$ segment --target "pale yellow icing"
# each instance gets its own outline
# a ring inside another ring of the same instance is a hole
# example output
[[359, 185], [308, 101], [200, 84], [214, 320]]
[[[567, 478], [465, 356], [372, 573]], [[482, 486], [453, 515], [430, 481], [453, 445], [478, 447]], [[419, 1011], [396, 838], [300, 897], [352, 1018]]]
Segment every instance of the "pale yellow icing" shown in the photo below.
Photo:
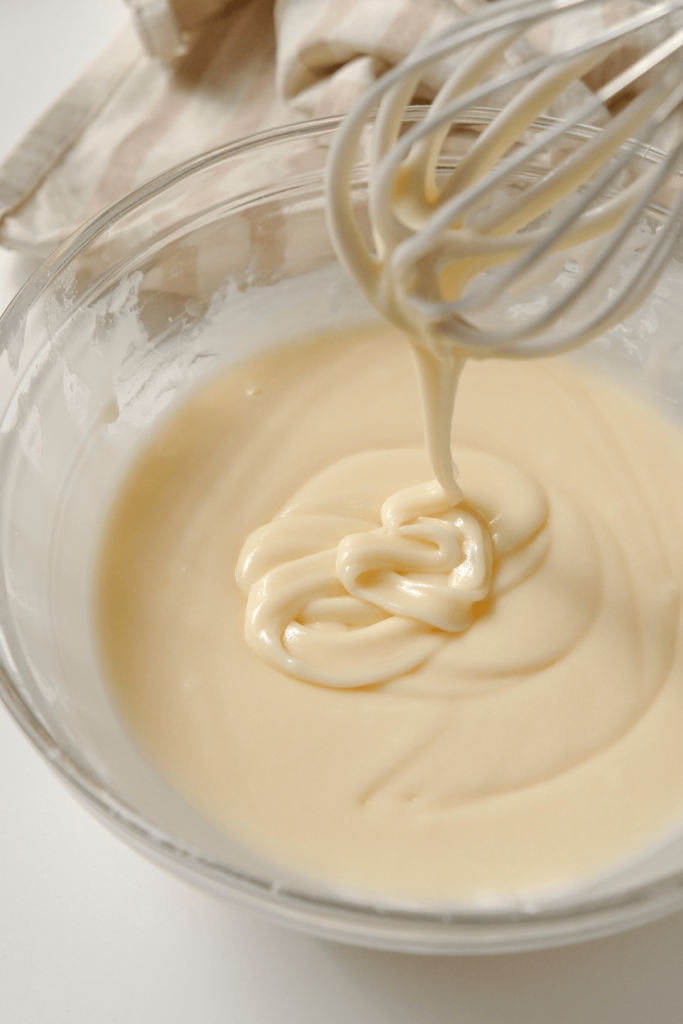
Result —
[[103, 548], [97, 597], [102, 644], [112, 685], [128, 722], [163, 773], [214, 822], [275, 859], [336, 883], [389, 895], [455, 899], [496, 898], [574, 884], [635, 854], [674, 827], [683, 814], [683, 664], [679, 638], [679, 594], [683, 585], [683, 444], [677, 432], [640, 402], [565, 364], [486, 362], [464, 368], [453, 429], [459, 493], [433, 482], [425, 452], [418, 394], [407, 347], [395, 330], [375, 328], [284, 347], [234, 369], [195, 396], [163, 427], [137, 463], [114, 510]]

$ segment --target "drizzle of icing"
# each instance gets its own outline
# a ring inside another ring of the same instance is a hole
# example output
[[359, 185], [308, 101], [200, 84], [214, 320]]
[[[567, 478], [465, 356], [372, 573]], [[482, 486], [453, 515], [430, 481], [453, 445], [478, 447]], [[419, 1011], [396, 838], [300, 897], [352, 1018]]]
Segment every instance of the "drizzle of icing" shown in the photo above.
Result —
[[[336, 687], [365, 686], [401, 676], [425, 662], [453, 636], [467, 631], [486, 602], [514, 587], [538, 568], [546, 553], [548, 503], [543, 489], [524, 471], [500, 458], [480, 452], [460, 452], [459, 461], [465, 467], [466, 491], [455, 498], [436, 481], [415, 483], [427, 470], [424, 453], [418, 450], [392, 450], [352, 456], [326, 469], [300, 490], [274, 519], [248, 537], [238, 560], [237, 580], [247, 597], [246, 638], [253, 650], [270, 665], [304, 680]], [[410, 485], [394, 490], [399, 481]]]

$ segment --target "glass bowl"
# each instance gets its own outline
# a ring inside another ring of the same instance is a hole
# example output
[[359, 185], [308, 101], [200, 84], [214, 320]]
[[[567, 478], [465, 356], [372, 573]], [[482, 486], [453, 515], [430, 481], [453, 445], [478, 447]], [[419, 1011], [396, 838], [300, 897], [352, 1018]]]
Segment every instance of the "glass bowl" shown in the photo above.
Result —
[[[328, 148], [338, 120], [331, 118], [272, 131], [216, 150], [164, 174], [95, 218], [62, 246], [18, 294], [0, 322], [0, 694], [26, 735], [83, 803], [126, 842], [183, 879], [277, 921], [326, 938], [380, 948], [427, 953], [487, 953], [547, 947], [598, 936], [641, 923], [683, 906], [683, 840], [675, 835], [636, 861], [563, 899], [495, 908], [376, 901], [306, 878], [246, 848], [213, 827], [163, 781], [129, 737], [111, 701], [100, 664], [92, 621], [93, 568], [106, 513], [133, 457], [170, 406], [222, 368], [301, 334], [378, 319], [337, 263], [325, 227], [322, 180]], [[665, 285], [640, 314], [593, 344], [581, 356], [633, 381], [676, 417], [683, 406], [683, 360], [665, 325], [675, 323], [681, 289]], [[442, 158], [447, 169], [491, 117], [475, 110], [452, 129]], [[362, 151], [353, 195], [362, 224], [366, 194]], [[683, 281], [677, 263], [666, 273]], [[594, 130], [576, 132], [577, 145]]]

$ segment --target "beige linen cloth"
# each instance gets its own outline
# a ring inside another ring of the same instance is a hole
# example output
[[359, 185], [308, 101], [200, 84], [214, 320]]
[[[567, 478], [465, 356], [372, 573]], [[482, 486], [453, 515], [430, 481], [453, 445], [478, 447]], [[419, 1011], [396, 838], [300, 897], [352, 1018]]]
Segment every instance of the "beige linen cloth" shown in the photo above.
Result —
[[[485, 0], [129, 0], [134, 23], [48, 111], [0, 167], [0, 245], [28, 254], [46, 256], [88, 218], [141, 184], [175, 164], [221, 144], [278, 125], [344, 111], [367, 86], [405, 56], [418, 41]], [[582, 12], [576, 23], [577, 40], [598, 31], [604, 21], [600, 8]], [[443, 66], [424, 81], [417, 98], [429, 99], [440, 84]], [[535, 40], [544, 49], [553, 49], [552, 37]], [[572, 25], [565, 21], [562, 28], [564, 43]]]

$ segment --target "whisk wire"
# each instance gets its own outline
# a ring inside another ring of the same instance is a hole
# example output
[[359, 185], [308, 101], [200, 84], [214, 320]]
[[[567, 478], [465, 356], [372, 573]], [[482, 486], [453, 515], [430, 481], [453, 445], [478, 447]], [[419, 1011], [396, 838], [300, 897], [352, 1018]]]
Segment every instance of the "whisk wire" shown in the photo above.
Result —
[[[338, 252], [370, 298], [396, 323], [438, 332], [476, 355], [499, 353], [520, 357], [563, 350], [632, 309], [637, 297], [644, 296], [676, 246], [682, 230], [680, 197], [633, 272], [586, 316], [575, 316], [580, 301], [611, 267], [683, 157], [683, 142], [674, 145], [671, 154], [644, 168], [642, 156], [677, 116], [683, 97], [683, 62], [670, 63], [683, 46], [683, 27], [653, 44], [587, 99], [573, 104], [572, 115], [556, 120], [546, 117], [540, 131], [535, 127], [539, 117], [582, 78], [599, 68], [618, 46], [682, 10], [683, 0], [659, 0], [586, 41], [557, 54], [535, 55], [512, 68], [496, 69], [531, 27], [597, 2], [588, 0], [501, 0], [493, 13], [474, 14], [417, 47], [408, 59], [383, 77], [356, 106], [333, 145], [329, 168], [330, 230]], [[570, 287], [525, 321], [493, 329], [471, 319], [523, 282], [545, 257], [603, 238], [603, 243]], [[435, 167], [451, 126], [480, 103], [512, 91], [514, 95], [482, 131], [445, 180], [437, 184]], [[350, 195], [354, 158], [368, 115], [380, 104], [372, 143], [369, 200], [375, 252], [365, 243], [351, 208]], [[466, 49], [458, 68], [450, 72], [423, 120], [400, 135], [405, 109], [427, 67]], [[644, 79], [646, 85], [596, 134], [581, 125], [607, 113], [606, 107]], [[551, 168], [520, 192], [514, 181], [533, 172], [541, 157]], [[530, 142], [522, 137], [529, 128], [535, 133]], [[662, 71], [649, 85], [645, 76]], [[485, 274], [506, 262], [505, 269]]]

